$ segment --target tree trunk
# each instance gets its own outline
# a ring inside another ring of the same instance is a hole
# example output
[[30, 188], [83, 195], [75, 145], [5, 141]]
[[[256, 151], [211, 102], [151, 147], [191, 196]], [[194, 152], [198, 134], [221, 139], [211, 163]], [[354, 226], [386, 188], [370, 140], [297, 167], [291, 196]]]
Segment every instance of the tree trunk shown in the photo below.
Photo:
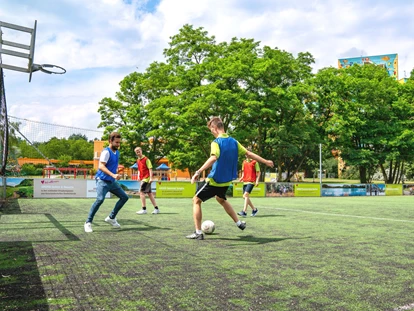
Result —
[[387, 183], [388, 177], [385, 169], [383, 165], [384, 164], [380, 164], [380, 168], [383, 176], [384, 183]]
[[361, 183], [367, 183], [367, 169], [365, 167], [361, 166], [359, 166], [360, 180]]

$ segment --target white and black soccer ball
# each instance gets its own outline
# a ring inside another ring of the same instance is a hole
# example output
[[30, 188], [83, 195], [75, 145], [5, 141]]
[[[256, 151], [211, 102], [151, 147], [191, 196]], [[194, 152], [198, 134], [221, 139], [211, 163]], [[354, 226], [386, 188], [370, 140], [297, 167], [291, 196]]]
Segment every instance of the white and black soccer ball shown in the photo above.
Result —
[[207, 220], [203, 222], [201, 226], [202, 231], [206, 234], [211, 234], [213, 233], [215, 229], [215, 225], [213, 221], [209, 220]]

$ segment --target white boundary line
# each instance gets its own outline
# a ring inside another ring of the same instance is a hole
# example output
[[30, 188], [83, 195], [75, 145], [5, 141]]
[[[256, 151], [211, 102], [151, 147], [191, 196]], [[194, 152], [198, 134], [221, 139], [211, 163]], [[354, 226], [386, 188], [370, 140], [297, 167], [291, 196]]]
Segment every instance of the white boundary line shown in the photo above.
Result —
[[411, 304], [395, 308], [393, 311], [398, 311], [413, 310], [414, 308], [414, 303], [411, 303]]
[[276, 210], [299, 212], [306, 213], [324, 215], [328, 216], [345, 217], [355, 218], [366, 219], [379, 220], [390, 221], [399, 222], [414, 223], [414, 220], [403, 220], [397, 219], [383, 218], [373, 217], [361, 216], [342, 214], [336, 214], [319, 212], [315, 212], [303, 210], [293, 209], [276, 208]]

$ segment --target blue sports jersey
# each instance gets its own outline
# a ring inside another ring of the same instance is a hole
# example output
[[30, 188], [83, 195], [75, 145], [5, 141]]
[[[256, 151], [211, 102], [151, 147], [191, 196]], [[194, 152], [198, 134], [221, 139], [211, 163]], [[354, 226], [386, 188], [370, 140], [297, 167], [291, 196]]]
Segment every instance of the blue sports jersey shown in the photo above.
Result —
[[219, 145], [220, 151], [220, 155], [216, 162], [213, 165], [210, 174], [206, 177], [211, 178], [216, 182], [219, 183], [226, 183], [238, 178], [238, 174], [237, 168], [238, 162], [238, 143], [234, 138], [230, 137], [217, 137], [214, 141]]
[[[110, 172], [111, 171], [114, 174], [118, 173], [117, 172], [119, 160], [119, 156], [120, 154], [118, 150], [114, 153], [113, 152], [109, 147], [105, 148], [108, 150], [110, 156], [107, 163], [106, 162], [106, 166]], [[114, 181], [116, 180], [112, 177], [103, 172], [99, 169], [96, 174], [95, 178], [98, 179], [109, 181]]]

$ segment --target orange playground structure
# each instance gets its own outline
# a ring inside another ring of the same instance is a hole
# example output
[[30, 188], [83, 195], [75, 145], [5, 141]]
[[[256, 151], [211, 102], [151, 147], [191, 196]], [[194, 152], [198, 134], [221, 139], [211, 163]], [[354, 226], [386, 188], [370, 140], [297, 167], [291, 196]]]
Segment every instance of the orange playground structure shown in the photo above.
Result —
[[[83, 175], [85, 179], [89, 177], [94, 179], [94, 174], [98, 169], [100, 154], [105, 147], [106, 141], [94, 141], [94, 155], [93, 160], [71, 160], [69, 163], [69, 167], [58, 169], [63, 173], [73, 175], [75, 179], [78, 175]], [[171, 166], [168, 160], [164, 158], [157, 162], [153, 169], [155, 178], [159, 180], [181, 180], [190, 179], [190, 175], [188, 171], [174, 170], [173, 169], [167, 170], [156, 170], [155, 168], [162, 164], [164, 164], [171, 168]], [[50, 164], [48, 160], [41, 158], [18, 158], [17, 160], [19, 167], [25, 164], [42, 164], [46, 167], [43, 168], [43, 178], [50, 178], [54, 175], [59, 175], [55, 168], [49, 166]], [[137, 180], [137, 170], [130, 167], [135, 163], [131, 163], [127, 166], [119, 165], [118, 169], [118, 173], [123, 174], [125, 179], [130, 179]], [[89, 165], [93, 167], [93, 169], [79, 168], [80, 165]], [[59, 160], [49, 160], [53, 164], [57, 164]]]

